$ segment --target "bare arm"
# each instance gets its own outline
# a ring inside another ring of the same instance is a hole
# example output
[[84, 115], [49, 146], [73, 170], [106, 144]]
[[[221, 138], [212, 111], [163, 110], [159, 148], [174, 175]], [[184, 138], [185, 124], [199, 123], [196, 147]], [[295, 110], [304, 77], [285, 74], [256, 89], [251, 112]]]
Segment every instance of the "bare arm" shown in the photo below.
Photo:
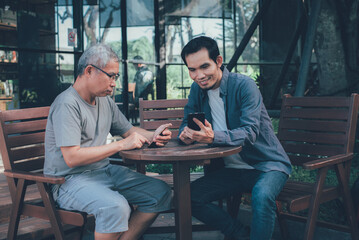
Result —
[[152, 139], [154, 132], [151, 132], [141, 128], [137, 127], [132, 127], [131, 129], [124, 134], [123, 133], [122, 137], [126, 138], [135, 132], [136, 132], [147, 138], [150, 141]]
[[[116, 153], [122, 150], [128, 150], [132, 149], [141, 148], [144, 143], [148, 143], [152, 140], [154, 133], [137, 127], [133, 127], [128, 131], [121, 136], [125, 139], [101, 146], [89, 147], [82, 148], [79, 146], [61, 147], [61, 151], [64, 157], [66, 163], [70, 168], [90, 164], [99, 161]], [[156, 136], [156, 144], [159, 146], [164, 146], [171, 138], [171, 132], [166, 129], [163, 133], [164, 136]]]
[[63, 155], [64, 159], [66, 163], [70, 168], [89, 164], [97, 162], [118, 152], [122, 150], [128, 150], [142, 147], [144, 143], [149, 142], [147, 138], [136, 132], [132, 132], [134, 133], [129, 134], [123, 139], [119, 141], [113, 142], [112, 143], [100, 146], [90, 147], [71, 146], [69, 147], [61, 147], [61, 151]]

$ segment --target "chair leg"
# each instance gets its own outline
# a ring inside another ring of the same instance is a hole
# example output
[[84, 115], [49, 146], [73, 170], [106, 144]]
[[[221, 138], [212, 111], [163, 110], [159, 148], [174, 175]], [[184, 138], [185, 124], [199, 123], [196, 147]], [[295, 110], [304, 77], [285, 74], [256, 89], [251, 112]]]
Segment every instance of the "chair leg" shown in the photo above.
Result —
[[37, 185], [41, 196], [45, 206], [45, 208], [48, 214], [50, 221], [55, 237], [56, 240], [61, 240], [65, 239], [65, 237], [62, 225], [61, 220], [55, 208], [55, 203], [51, 194], [52, 194], [48, 187], [46, 183], [41, 182], [37, 182]]
[[314, 189], [313, 195], [310, 201], [310, 204], [308, 216], [306, 225], [304, 239], [307, 240], [312, 240], [313, 238], [319, 209], [321, 193], [326, 177], [328, 171], [328, 167], [325, 167], [318, 170], [316, 182]]
[[27, 186], [24, 179], [18, 179], [18, 182], [16, 188], [16, 193], [15, 198], [13, 201], [10, 218], [8, 230], [7, 239], [10, 240], [16, 239], [19, 223], [23, 205], [25, 193], [26, 191], [26, 186]]
[[77, 233], [75, 239], [80, 240], [81, 240], [84, 234], [85, 229], [85, 225], [84, 225], [80, 227], [79, 228], [78, 235]]
[[236, 219], [238, 215], [240, 205], [241, 201], [242, 194], [238, 193], [236, 193], [236, 194], [228, 198], [227, 199], [227, 210], [229, 214], [230, 214], [232, 218]]
[[286, 224], [285, 219], [281, 214], [283, 207], [281, 202], [276, 201], [276, 213], [279, 226], [281, 237], [284, 240], [289, 239], [289, 235], [288, 233]]
[[335, 168], [337, 177], [338, 179], [340, 189], [342, 189], [343, 194], [343, 199], [347, 217], [348, 223], [351, 229], [351, 235], [353, 240], [357, 240], [359, 239], [358, 226], [357, 220], [355, 215], [354, 208], [352, 200], [350, 190], [349, 192], [348, 178], [345, 170], [343, 166], [343, 164], [337, 164]]

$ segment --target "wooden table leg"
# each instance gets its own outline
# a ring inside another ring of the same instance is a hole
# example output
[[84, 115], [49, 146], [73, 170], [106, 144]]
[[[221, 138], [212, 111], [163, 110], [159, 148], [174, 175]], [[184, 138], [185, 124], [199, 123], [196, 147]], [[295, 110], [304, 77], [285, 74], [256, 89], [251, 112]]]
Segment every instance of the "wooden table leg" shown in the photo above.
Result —
[[188, 163], [184, 162], [177, 162], [173, 164], [174, 190], [175, 217], [176, 231], [176, 240], [192, 240], [192, 222], [191, 211], [190, 188], [190, 168]]

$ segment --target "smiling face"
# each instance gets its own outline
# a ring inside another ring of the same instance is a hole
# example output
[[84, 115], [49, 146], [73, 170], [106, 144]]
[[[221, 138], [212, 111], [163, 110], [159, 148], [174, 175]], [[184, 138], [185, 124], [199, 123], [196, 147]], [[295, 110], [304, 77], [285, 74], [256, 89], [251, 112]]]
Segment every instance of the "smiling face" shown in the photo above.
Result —
[[194, 53], [189, 54], [185, 57], [190, 77], [203, 89], [207, 90], [211, 89], [215, 89], [219, 87], [222, 76], [222, 71], [220, 68], [223, 62], [223, 58], [220, 55], [216, 57], [217, 62], [214, 62], [209, 56], [208, 50], [205, 48], [203, 48], [198, 51]]

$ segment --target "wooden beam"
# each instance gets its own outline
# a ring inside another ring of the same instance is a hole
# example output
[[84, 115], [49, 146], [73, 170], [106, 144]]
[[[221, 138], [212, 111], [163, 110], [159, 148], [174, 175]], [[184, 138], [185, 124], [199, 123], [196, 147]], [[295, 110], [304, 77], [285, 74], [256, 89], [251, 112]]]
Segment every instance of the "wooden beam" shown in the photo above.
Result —
[[166, 86], [166, 50], [165, 27], [165, 19], [164, 0], [154, 0], [154, 10], [155, 12], [154, 16], [155, 20], [155, 40], [156, 62], [160, 64], [157, 66], [156, 83], [156, 94], [157, 99], [167, 99]]
[[127, 10], [126, 12], [127, 6], [126, 1], [121, 1], [121, 26], [122, 46], [122, 53], [123, 73], [123, 89], [122, 93], [123, 97], [122, 96], [123, 104], [123, 112], [126, 117], [129, 118], [129, 112], [128, 108], [129, 104], [128, 99], [128, 61], [127, 63], [128, 56], [127, 35]]

